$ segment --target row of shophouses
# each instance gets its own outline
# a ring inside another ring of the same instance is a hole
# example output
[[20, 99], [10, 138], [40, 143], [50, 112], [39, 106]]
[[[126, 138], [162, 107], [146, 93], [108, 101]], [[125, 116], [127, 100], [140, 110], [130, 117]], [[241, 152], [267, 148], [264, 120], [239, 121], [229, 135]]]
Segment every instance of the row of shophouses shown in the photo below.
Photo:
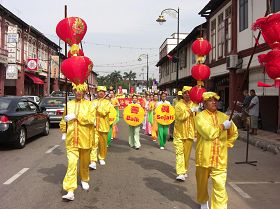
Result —
[[[159, 88], [166, 89], [170, 93], [175, 92], [175, 88], [181, 89], [185, 85], [196, 85], [196, 81], [191, 77], [191, 69], [196, 61], [191, 49], [192, 42], [202, 35], [205, 39], [209, 40], [212, 46], [212, 50], [207, 58], [206, 63], [211, 69], [211, 74], [209, 79], [205, 82], [205, 86], [208, 91], [216, 91], [221, 97], [225, 110], [234, 108], [234, 100], [243, 101], [242, 91], [254, 89], [259, 97], [260, 101], [260, 128], [266, 130], [278, 132], [280, 128], [280, 110], [279, 89], [274, 87], [268, 88], [258, 87], [256, 82], [261, 81], [265, 83], [274, 83], [264, 72], [264, 68], [259, 64], [257, 56], [262, 53], [266, 53], [269, 48], [261, 37], [258, 45], [256, 49], [249, 69], [249, 73], [245, 73], [251, 55], [254, 51], [254, 47], [258, 33], [251, 30], [251, 25], [259, 18], [264, 17], [268, 6], [274, 14], [280, 10], [280, 0], [267, 1], [263, 0], [211, 0], [198, 14], [205, 18], [206, 22], [196, 27], [174, 48], [171, 41], [167, 39], [162, 45], [160, 49], [160, 58], [157, 64], [159, 68]], [[167, 58], [171, 56], [176, 56], [179, 49], [179, 70], [178, 74], [179, 86], [176, 86], [176, 64]], [[242, 110], [237, 108], [238, 112]]]
[[[15, 95], [19, 96], [24, 95], [48, 96], [52, 91], [66, 90], [66, 85], [68, 88], [72, 85], [68, 80], [65, 84], [65, 79], [60, 70], [60, 65], [65, 57], [61, 52], [61, 47], [49, 39], [43, 34], [35, 28], [29, 25], [0, 4], [0, 96], [7, 95]], [[92, 71], [88, 80], [90, 88], [93, 91], [97, 83], [96, 78], [96, 74]]]

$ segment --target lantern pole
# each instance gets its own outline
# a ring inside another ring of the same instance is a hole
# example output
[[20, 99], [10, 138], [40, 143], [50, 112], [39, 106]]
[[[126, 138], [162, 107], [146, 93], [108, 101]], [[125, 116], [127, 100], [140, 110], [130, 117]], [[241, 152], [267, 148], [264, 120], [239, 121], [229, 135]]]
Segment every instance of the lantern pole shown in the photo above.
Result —
[[[65, 115], [67, 115], [67, 102], [68, 98], [67, 100], [68, 94], [67, 82], [67, 78], [65, 75], [65, 86], [66, 90], [65, 93], [66, 91], [65, 96], [65, 109], [66, 107], [65, 111]], [[65, 18], [67, 18], [67, 4], [66, 6], [65, 4], [64, 11]], [[67, 58], [67, 44], [65, 41], [65, 55]], [[66, 123], [66, 130], [67, 132], [67, 128], [68, 126], [66, 121]]]
[[[238, 87], [239, 89], [243, 87], [245, 83], [247, 77], [249, 73], [249, 69], [252, 61], [253, 56], [255, 53], [258, 43], [258, 41], [261, 35], [261, 31], [259, 31], [253, 50], [253, 51], [250, 57], [245, 73], [244, 77], [243, 77], [241, 85]], [[259, 161], [248, 161], [249, 151], [249, 130], [251, 125], [249, 124], [247, 128], [247, 132], [246, 149], [246, 156], [245, 161], [237, 162], [234, 163], [239, 164], [246, 164], [254, 166], [256, 166], [256, 163]], [[267, 0], [267, 4], [268, 6], [266, 11], [265, 16], [267, 16], [271, 10], [271, 0]], [[232, 120], [233, 114], [237, 104], [237, 98], [234, 103], [234, 106], [232, 112], [231, 112], [229, 120]]]

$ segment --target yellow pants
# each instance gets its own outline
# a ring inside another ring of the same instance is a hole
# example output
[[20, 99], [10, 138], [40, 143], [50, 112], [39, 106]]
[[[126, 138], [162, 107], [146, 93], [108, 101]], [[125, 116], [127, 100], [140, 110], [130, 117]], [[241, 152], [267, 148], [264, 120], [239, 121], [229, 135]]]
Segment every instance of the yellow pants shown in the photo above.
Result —
[[211, 209], [227, 209], [227, 204], [228, 198], [226, 190], [226, 183], [227, 171], [226, 169], [206, 168], [197, 166], [196, 169], [197, 192], [197, 199], [198, 203], [203, 204], [207, 202], [209, 198], [208, 193], [208, 180], [209, 176], [211, 177], [213, 186], [212, 190], [211, 201]]
[[63, 189], [68, 192], [70, 191], [74, 191], [77, 187], [77, 169], [78, 159], [79, 161], [80, 177], [82, 181], [88, 182], [89, 180], [89, 173], [90, 153], [90, 149], [69, 148], [67, 148], [67, 152], [68, 166], [66, 174], [63, 181]]
[[[107, 139], [108, 133], [106, 132], [102, 132], [96, 131], [95, 134], [95, 141], [91, 151], [90, 158], [91, 162], [97, 162], [97, 156], [98, 158], [100, 160], [105, 160], [107, 153]], [[97, 151], [99, 148], [99, 154], [97, 155]]]
[[176, 158], [176, 171], [177, 175], [182, 175], [187, 173], [188, 172], [189, 162], [191, 152], [193, 141], [192, 139], [175, 139], [174, 137], [173, 143], [175, 148]]

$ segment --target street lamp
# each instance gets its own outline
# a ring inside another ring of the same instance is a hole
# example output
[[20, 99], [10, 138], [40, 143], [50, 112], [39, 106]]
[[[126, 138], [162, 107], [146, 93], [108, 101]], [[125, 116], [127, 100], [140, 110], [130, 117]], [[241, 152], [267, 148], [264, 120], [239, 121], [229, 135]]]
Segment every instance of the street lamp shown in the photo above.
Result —
[[146, 87], [147, 85], [147, 91], [148, 89], [149, 75], [149, 71], [148, 58], [148, 54], [141, 54], [138, 59], [138, 61], [142, 61], [143, 58], [146, 58], [147, 62], [147, 82]]
[[164, 9], [161, 13], [156, 21], [160, 23], [161, 24], [167, 21], [166, 20], [164, 17], [164, 13], [169, 14], [169, 15], [171, 14], [167, 12], [176, 12], [177, 14], [177, 56], [176, 54], [177, 59], [175, 59], [176, 61], [176, 88], [178, 88], [179, 68], [179, 47], [178, 49], [179, 41], [179, 7], [178, 10], [177, 10], [170, 8], [166, 8], [168, 9]]

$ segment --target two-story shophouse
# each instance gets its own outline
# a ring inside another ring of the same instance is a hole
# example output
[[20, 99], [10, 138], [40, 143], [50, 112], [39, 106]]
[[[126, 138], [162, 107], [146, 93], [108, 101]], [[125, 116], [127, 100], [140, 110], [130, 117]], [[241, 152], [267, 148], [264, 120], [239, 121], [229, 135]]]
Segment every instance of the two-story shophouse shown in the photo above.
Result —
[[[212, 45], [212, 50], [209, 56], [209, 65], [211, 68], [211, 78], [207, 83], [208, 88], [218, 92], [222, 97], [226, 107], [232, 108], [235, 100], [242, 100], [242, 91], [246, 89], [250, 90], [254, 89], [259, 97], [260, 101], [260, 125], [264, 130], [277, 131], [280, 123], [280, 119], [278, 115], [279, 111], [279, 89], [275, 88], [265, 88], [256, 86], [258, 81], [267, 83], [274, 83], [264, 72], [263, 67], [259, 64], [257, 56], [270, 48], [264, 42], [262, 37], [260, 38], [254, 52], [258, 31], [255, 32], [251, 30], [252, 24], [259, 18], [264, 17], [270, 2], [262, 0], [212, 0], [198, 13], [202, 16], [206, 18], [207, 23], [208, 39]], [[280, 10], [280, 1], [276, 0], [271, 0], [271, 12], [276, 12]], [[250, 65], [248, 65], [251, 55], [253, 54]]]

